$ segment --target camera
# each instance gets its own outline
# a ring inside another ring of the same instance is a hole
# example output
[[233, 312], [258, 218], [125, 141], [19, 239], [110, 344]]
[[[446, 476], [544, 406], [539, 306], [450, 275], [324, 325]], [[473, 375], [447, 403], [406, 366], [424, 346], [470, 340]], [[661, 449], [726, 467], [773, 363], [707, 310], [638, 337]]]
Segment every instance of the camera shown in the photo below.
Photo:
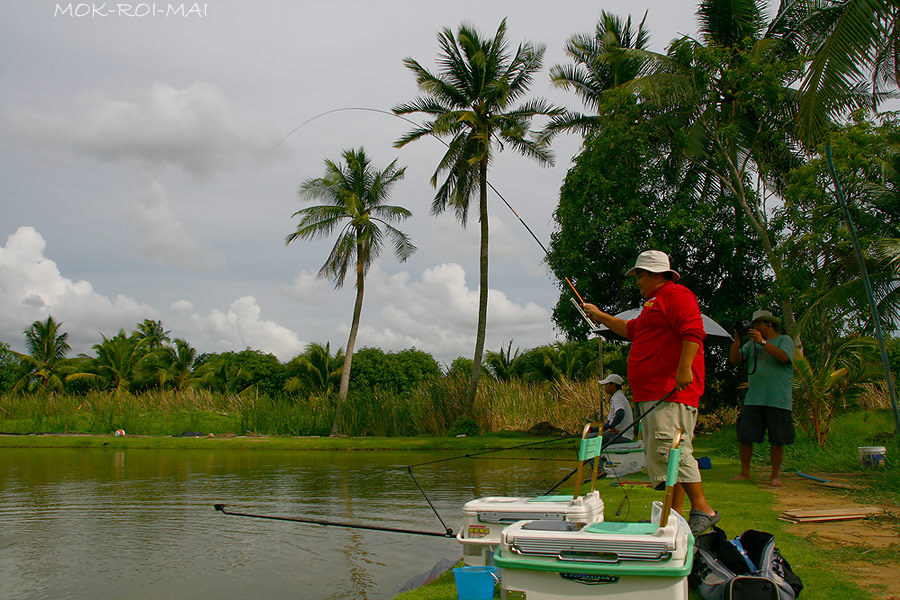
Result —
[[751, 328], [752, 330], [752, 323], [748, 320], [742, 320], [734, 323], [734, 327], [739, 336], [743, 338], [747, 336]]

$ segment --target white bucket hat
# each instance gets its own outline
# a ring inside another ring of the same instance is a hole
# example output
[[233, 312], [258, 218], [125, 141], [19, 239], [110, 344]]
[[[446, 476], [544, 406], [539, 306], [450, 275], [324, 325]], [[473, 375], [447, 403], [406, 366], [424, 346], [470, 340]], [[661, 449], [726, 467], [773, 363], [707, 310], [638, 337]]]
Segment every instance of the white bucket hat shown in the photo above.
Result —
[[599, 382], [602, 386], [609, 383], [613, 383], [621, 386], [625, 383], [622, 377], [616, 374], [611, 374]]
[[680, 275], [675, 271], [670, 268], [670, 263], [668, 255], [663, 252], [656, 250], [649, 250], [643, 252], [639, 255], [633, 268], [626, 273], [626, 276], [633, 275], [635, 271], [639, 269], [653, 273], [659, 273], [672, 272], [674, 281], [680, 280]]
[[768, 321], [775, 324], [775, 325], [780, 326], [781, 320], [773, 315], [770, 311], [766, 310], [758, 310], [753, 313], [751, 320], [751, 323], [760, 320], [764, 321]]

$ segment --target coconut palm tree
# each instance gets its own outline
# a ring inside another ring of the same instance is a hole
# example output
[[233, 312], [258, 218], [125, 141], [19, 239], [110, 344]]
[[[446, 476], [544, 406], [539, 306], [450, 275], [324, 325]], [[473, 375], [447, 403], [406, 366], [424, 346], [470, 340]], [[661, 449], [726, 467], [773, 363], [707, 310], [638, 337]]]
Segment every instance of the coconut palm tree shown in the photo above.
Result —
[[544, 165], [552, 165], [552, 156], [546, 143], [529, 138], [532, 118], [541, 115], [553, 116], [562, 112], [542, 99], [533, 99], [519, 106], [513, 106], [528, 90], [535, 73], [541, 68], [545, 47], [528, 42], [521, 43], [514, 53], [510, 54], [506, 37], [507, 26], [504, 18], [493, 38], [482, 37], [471, 25], [461, 24], [455, 34], [447, 27], [437, 36], [441, 52], [438, 58], [439, 71], [432, 72], [410, 57], [404, 59], [404, 65], [414, 73], [421, 96], [393, 108], [394, 113], [400, 115], [421, 113], [429, 119], [395, 142], [397, 148], [426, 136], [448, 137], [447, 148], [430, 181], [437, 190], [432, 206], [432, 214], [439, 214], [451, 208], [464, 227], [467, 222], [471, 199], [477, 196], [480, 231], [479, 280], [479, 310], [474, 357], [465, 410], [469, 416], [474, 401], [481, 369], [486, 329], [488, 288], [488, 168], [496, 153], [504, 144]]
[[198, 357], [197, 351], [184, 339], [176, 338], [173, 344], [167, 344], [151, 352], [146, 359], [160, 387], [164, 388], [169, 384], [176, 390], [180, 391], [188, 387], [193, 375], [193, 370]]
[[562, 89], [573, 91], [594, 114], [584, 114], [574, 111], [567, 111], [552, 118], [543, 131], [543, 136], [553, 136], [564, 131], [579, 131], [586, 133], [596, 128], [603, 117], [598, 114], [605, 93], [641, 76], [660, 57], [649, 51], [649, 32], [645, 27], [646, 13], [637, 27], [633, 27], [630, 15], [626, 20], [604, 10], [598, 20], [593, 34], [575, 34], [568, 39], [565, 49], [566, 54], [575, 64], [557, 65], [550, 68], [550, 75], [553, 85]]
[[382, 171], [375, 168], [363, 148], [343, 151], [343, 164], [327, 160], [325, 177], [307, 179], [300, 187], [299, 197], [309, 201], [320, 200], [325, 203], [299, 210], [292, 215], [301, 218], [296, 230], [286, 238], [286, 245], [298, 239], [315, 239], [329, 236], [339, 227], [339, 233], [330, 254], [317, 275], [333, 279], [336, 289], [342, 286], [349, 268], [354, 266], [356, 277], [356, 298], [346, 350], [332, 435], [339, 435], [342, 401], [346, 399], [353, 352], [359, 326], [363, 300], [365, 275], [380, 253], [386, 236], [391, 239], [396, 256], [403, 262], [417, 249], [405, 234], [389, 223], [407, 219], [412, 213], [405, 208], [386, 204], [393, 187], [405, 175], [405, 167], [397, 168], [395, 159]]
[[289, 372], [296, 373], [287, 379], [284, 386], [284, 390], [289, 393], [297, 393], [304, 390], [310, 390], [324, 399], [329, 398], [340, 385], [345, 358], [342, 349], [338, 349], [334, 356], [331, 355], [329, 342], [324, 345], [314, 343], [308, 345], [302, 354], [298, 356], [287, 364]]
[[[865, 106], [876, 108], [882, 100], [896, 95], [900, 72], [900, 0], [799, 0], [790, 4], [804, 5], [807, 13], [798, 31], [805, 44], [805, 52], [812, 57], [801, 86], [802, 96], [798, 117], [800, 134], [809, 143], [817, 142], [826, 131], [832, 117], [845, 116], [854, 110]], [[789, 3], [782, 10], [794, 10]]]
[[12, 352], [19, 361], [23, 371], [13, 387], [13, 391], [18, 392], [25, 390], [32, 391], [39, 388], [46, 388], [56, 390], [61, 390], [63, 386], [63, 374], [66, 355], [71, 348], [67, 341], [68, 333], [61, 332], [61, 323], [57, 323], [52, 316], [48, 316], [46, 321], [35, 321], [25, 332], [27, 354]]
[[110, 339], [103, 335], [103, 342], [92, 346], [98, 356], [93, 364], [97, 374], [83, 373], [74, 374], [69, 376], [74, 381], [83, 379], [99, 381], [104, 388], [119, 391], [128, 391], [138, 376], [138, 365], [145, 355], [142, 343], [126, 335], [123, 328], [117, 334]]
[[518, 348], [513, 352], [511, 348], [514, 340], [510, 340], [505, 350], [501, 345], [498, 352], [488, 351], [485, 358], [485, 365], [497, 381], [509, 381], [516, 378], [514, 363], [520, 352]]
[[143, 322], [138, 324], [136, 329], [132, 333], [132, 337], [143, 342], [143, 347], [148, 351], [153, 351], [161, 348], [170, 341], [169, 336], [170, 331], [165, 330], [160, 320], [145, 319]]

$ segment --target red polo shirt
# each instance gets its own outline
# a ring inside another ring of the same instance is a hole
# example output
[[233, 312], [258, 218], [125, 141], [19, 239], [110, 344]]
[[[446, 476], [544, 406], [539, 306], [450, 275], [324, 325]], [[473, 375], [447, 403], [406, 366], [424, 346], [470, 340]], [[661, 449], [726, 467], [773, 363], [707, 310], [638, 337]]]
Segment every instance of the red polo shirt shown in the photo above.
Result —
[[627, 322], [627, 338], [632, 342], [628, 362], [628, 379], [634, 402], [658, 401], [675, 388], [675, 373], [681, 354], [683, 341], [692, 341], [701, 345], [692, 365], [693, 382], [685, 389], [676, 393], [667, 400], [697, 407], [705, 385], [705, 371], [703, 345], [705, 334], [700, 310], [695, 295], [684, 286], [668, 281], [645, 303], [642, 311], [638, 317]]

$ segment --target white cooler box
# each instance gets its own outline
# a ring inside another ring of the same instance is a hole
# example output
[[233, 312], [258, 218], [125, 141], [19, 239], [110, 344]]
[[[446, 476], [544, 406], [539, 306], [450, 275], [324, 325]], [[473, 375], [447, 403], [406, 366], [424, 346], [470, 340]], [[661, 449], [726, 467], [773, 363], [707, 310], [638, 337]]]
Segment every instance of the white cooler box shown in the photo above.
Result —
[[603, 450], [603, 456], [606, 460], [604, 466], [604, 470], [607, 476], [614, 477], [642, 471], [647, 469], [644, 441], [640, 440], [638, 441], [612, 445]]
[[520, 497], [487, 497], [475, 499], [466, 503], [463, 508], [464, 520], [456, 539], [463, 544], [465, 566], [486, 566], [491, 564], [492, 555], [500, 543], [502, 530], [511, 524], [524, 520], [538, 520], [586, 524], [604, 521], [604, 504], [596, 490], [574, 500], [571, 495], [555, 495], [532, 498]]
[[503, 569], [501, 597], [505, 600], [556, 600], [562, 598], [598, 598], [621, 600], [688, 600], [687, 576], [692, 568], [694, 539], [685, 520], [672, 511], [667, 527], [658, 527], [661, 504], [654, 501], [654, 514], [651, 523], [602, 522], [578, 526], [568, 523], [541, 521], [520, 522], [509, 526], [503, 533], [500, 547], [494, 556], [495, 564]]

